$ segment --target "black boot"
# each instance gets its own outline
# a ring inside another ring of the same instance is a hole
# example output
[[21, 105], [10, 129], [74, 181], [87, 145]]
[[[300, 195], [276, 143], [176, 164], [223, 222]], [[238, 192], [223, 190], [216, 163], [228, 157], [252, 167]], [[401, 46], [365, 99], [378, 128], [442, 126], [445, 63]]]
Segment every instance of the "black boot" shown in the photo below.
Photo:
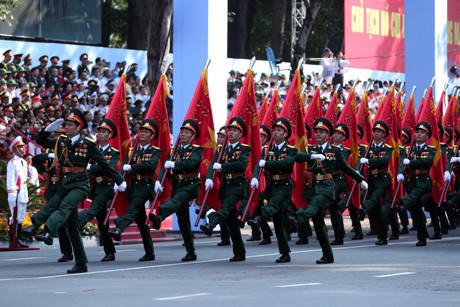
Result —
[[29, 246], [24, 243], [21, 239], [22, 231], [22, 223], [18, 223], [17, 228], [17, 240], [19, 247], [24, 248], [28, 248]]

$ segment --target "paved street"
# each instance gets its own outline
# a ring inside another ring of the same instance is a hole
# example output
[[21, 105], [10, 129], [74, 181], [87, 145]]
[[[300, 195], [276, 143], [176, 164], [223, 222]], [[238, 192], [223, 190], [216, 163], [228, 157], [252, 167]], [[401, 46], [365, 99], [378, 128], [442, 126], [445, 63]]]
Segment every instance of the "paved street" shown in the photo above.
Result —
[[[101, 247], [90, 247], [86, 249], [89, 259], [89, 273], [70, 275], [65, 273], [74, 263], [56, 263], [60, 253], [58, 247], [42, 249], [38, 251], [12, 252], [0, 252], [0, 290], [3, 306], [28, 306], [32, 305], [64, 306], [133, 306], [137, 305], [174, 306], [217, 306], [222, 304], [240, 306], [338, 306], [460, 306], [460, 230], [454, 230], [442, 240], [428, 241], [427, 247], [415, 247], [416, 237], [413, 231], [386, 246], [375, 246], [376, 237], [365, 236], [362, 241], [351, 241], [349, 232], [344, 245], [334, 248], [335, 264], [317, 266], [314, 262], [322, 256], [317, 241], [311, 236], [309, 245], [298, 246], [294, 244], [296, 237], [291, 240], [292, 262], [288, 264], [276, 264], [275, 260], [279, 255], [275, 240], [271, 245], [260, 246], [255, 242], [246, 242], [247, 257], [245, 262], [231, 263], [227, 260], [232, 256], [231, 246], [218, 247], [219, 237], [207, 238], [199, 234], [196, 243], [198, 261], [185, 263], [179, 261], [186, 254], [180, 240], [155, 243], [156, 261], [143, 263], [136, 260], [143, 255], [142, 245], [117, 246], [116, 262], [100, 263], [103, 253]], [[249, 233], [248, 226], [244, 231], [246, 241]]]

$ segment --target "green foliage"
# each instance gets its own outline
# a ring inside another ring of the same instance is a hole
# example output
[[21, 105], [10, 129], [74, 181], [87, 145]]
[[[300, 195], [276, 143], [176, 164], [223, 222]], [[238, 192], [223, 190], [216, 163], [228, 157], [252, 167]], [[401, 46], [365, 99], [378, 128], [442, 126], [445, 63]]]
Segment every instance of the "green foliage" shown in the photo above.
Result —
[[17, 22], [16, 17], [12, 14], [11, 9], [19, 6], [23, 4], [25, 0], [4, 0], [0, 1], [0, 21], [5, 22], [10, 26], [12, 25], [12, 22]]
[[83, 227], [82, 232], [82, 236], [86, 236], [90, 237], [97, 236], [98, 234], [98, 229], [96, 225], [90, 222], [89, 222]]

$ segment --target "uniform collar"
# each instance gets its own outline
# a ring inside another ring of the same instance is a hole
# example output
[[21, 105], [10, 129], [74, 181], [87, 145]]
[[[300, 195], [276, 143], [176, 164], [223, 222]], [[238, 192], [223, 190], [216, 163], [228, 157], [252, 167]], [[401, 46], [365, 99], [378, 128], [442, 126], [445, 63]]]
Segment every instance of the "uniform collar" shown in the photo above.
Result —
[[71, 139], [70, 137], [71, 143], [73, 145], [79, 140], [81, 135], [79, 134], [76, 135], [72, 137]]
[[102, 150], [103, 151], [104, 151], [111, 145], [109, 144], [108, 144], [104, 146], [100, 146], [100, 147]]

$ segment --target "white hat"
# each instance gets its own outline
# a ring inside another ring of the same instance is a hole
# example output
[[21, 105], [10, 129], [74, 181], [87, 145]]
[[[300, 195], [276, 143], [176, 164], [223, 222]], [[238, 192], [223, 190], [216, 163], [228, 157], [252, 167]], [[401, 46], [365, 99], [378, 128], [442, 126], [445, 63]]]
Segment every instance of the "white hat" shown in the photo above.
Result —
[[13, 150], [16, 148], [16, 147], [25, 145], [22, 140], [21, 136], [17, 136], [13, 141], [10, 146], [10, 149]]

